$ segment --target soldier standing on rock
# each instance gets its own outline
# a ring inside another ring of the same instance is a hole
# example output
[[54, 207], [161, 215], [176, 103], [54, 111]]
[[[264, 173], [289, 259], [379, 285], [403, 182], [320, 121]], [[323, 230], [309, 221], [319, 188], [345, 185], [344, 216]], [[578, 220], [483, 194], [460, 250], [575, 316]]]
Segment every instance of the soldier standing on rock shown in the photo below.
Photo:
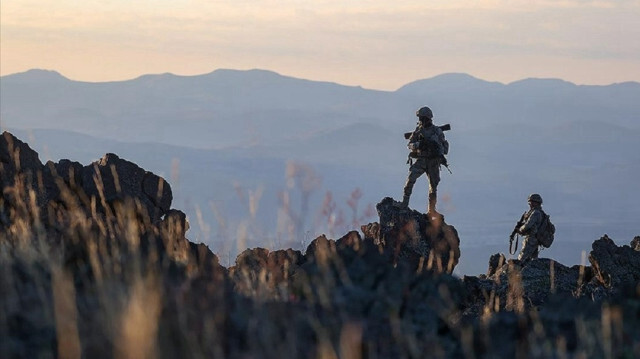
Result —
[[538, 240], [539, 231], [542, 223], [546, 216], [542, 209], [543, 200], [539, 194], [535, 193], [528, 196], [529, 211], [525, 212], [520, 220], [517, 224], [512, 237], [516, 233], [524, 235], [522, 249], [518, 257], [518, 259], [524, 263], [534, 259], [538, 258], [539, 248], [540, 244]]
[[448, 154], [449, 144], [445, 138], [443, 130], [440, 127], [433, 125], [433, 113], [429, 107], [422, 107], [415, 112], [419, 120], [416, 129], [410, 134], [408, 147], [411, 152], [409, 158], [416, 158], [415, 163], [410, 159], [408, 163], [411, 163], [407, 180], [404, 189], [403, 199], [401, 203], [402, 207], [407, 207], [409, 202], [413, 187], [417, 179], [425, 172], [429, 181], [429, 192], [428, 213], [436, 213], [437, 189], [440, 179], [440, 164], [447, 165], [444, 155]]

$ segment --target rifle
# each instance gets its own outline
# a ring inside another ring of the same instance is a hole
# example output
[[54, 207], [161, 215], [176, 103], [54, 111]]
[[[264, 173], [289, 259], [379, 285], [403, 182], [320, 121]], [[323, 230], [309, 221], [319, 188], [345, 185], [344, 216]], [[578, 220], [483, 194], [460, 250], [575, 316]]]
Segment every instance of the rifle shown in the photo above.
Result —
[[[446, 124], [444, 125], [438, 126], [443, 132], [451, 130], [451, 126], [450, 124]], [[408, 132], [403, 134], [405, 139], [409, 139], [413, 132]]]
[[[524, 224], [525, 218], [527, 211], [525, 211], [518, 222], [516, 224], [512, 232], [509, 237], [510, 241], [508, 242], [510, 243], [509, 252], [512, 256], [513, 255], [517, 252], [518, 242], [518, 231], [520, 227]], [[512, 249], [512, 246], [514, 237], [516, 241], [515, 248]]]
[[443, 154], [440, 158], [442, 166], [443, 165], [448, 170], [451, 175], [452, 173], [448, 165], [448, 162], [445, 156]]

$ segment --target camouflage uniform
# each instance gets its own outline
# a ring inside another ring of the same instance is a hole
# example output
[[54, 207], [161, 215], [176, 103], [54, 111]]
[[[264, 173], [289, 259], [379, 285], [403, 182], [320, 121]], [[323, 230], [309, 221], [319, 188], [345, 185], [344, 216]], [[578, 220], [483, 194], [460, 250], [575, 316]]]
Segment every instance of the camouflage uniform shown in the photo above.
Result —
[[435, 208], [437, 199], [437, 187], [440, 181], [440, 166], [445, 155], [448, 153], [449, 145], [445, 138], [444, 133], [439, 127], [432, 124], [425, 126], [420, 122], [418, 126], [414, 131], [409, 138], [409, 146], [419, 141], [423, 142], [420, 150], [417, 151], [417, 159], [410, 167], [408, 177], [404, 189], [403, 206], [407, 205], [412, 192], [413, 187], [417, 179], [425, 172], [429, 181], [429, 212], [435, 212]]
[[538, 258], [539, 244], [537, 237], [537, 231], [543, 220], [544, 216], [541, 207], [538, 205], [530, 209], [525, 215], [523, 225], [519, 228], [518, 232], [524, 236], [522, 247], [522, 249], [518, 257], [519, 260], [526, 262], [532, 259]]

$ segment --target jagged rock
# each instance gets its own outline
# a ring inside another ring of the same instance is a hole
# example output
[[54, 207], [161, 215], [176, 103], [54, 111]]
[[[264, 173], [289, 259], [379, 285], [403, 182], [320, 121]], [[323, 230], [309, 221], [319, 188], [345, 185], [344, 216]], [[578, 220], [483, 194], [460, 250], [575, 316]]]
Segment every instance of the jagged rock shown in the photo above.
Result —
[[488, 274], [477, 279], [473, 279], [469, 277], [464, 278], [470, 296], [467, 300], [469, 304], [468, 314], [477, 315], [483, 311], [485, 307], [494, 310], [525, 310], [542, 305], [553, 295], [563, 293], [577, 298], [579, 297], [598, 298], [606, 294], [602, 292], [602, 286], [595, 286], [591, 283], [593, 275], [590, 267], [576, 265], [571, 267], [567, 267], [556, 261], [546, 258], [539, 258], [531, 260], [524, 265], [518, 260], [504, 260], [504, 254], [495, 254], [490, 257]]
[[78, 188], [82, 186], [82, 174], [84, 167], [81, 163], [75, 161], [71, 161], [67, 159], [63, 159], [56, 163], [49, 161], [47, 164], [48, 167], [52, 166], [55, 170], [55, 175], [62, 179], [64, 183], [68, 186], [73, 189]]
[[528, 263], [520, 270], [525, 297], [534, 305], [539, 305], [545, 302], [550, 295], [556, 293], [566, 293], [570, 294], [577, 293], [581, 285], [590, 280], [588, 272], [580, 272], [580, 266], [567, 267], [556, 261], [545, 258], [539, 258]]
[[[215, 328], [217, 333], [224, 333], [225, 321], [212, 318], [221, 316], [212, 308], [221, 308], [233, 294], [226, 270], [206, 245], [189, 242], [185, 236], [188, 225], [184, 212], [170, 209], [171, 187], [160, 178], [114, 155], [108, 155], [95, 165], [85, 167], [76, 162], [63, 160], [42, 165], [36, 153], [26, 144], [5, 132], [0, 139], [0, 181], [3, 187], [0, 202], [0, 285], [3, 289], [0, 293], [0, 357], [29, 357], [80, 356], [97, 358], [119, 356], [113, 343], [118, 341], [119, 331], [127, 328], [119, 323], [129, 321], [129, 315], [159, 327], [158, 339], [173, 343], [166, 347], [176, 351], [172, 357], [184, 357], [188, 351], [187, 343], [170, 332], [176, 328]], [[55, 350], [62, 337], [77, 341], [77, 355]], [[73, 326], [70, 333], [57, 327], [60, 319]], [[94, 211], [104, 201], [109, 209], [98, 215]], [[127, 313], [128, 306], [135, 309], [133, 313]], [[152, 215], [151, 220], [143, 215], [148, 212]]]
[[[58, 202], [63, 203], [72, 198], [76, 199], [74, 206], [81, 206], [86, 211], [91, 211], [91, 198], [94, 198], [95, 208], [100, 209], [105, 205], [110, 206], [130, 200], [138, 201], [145, 209], [152, 223], [158, 222], [170, 208], [172, 199], [171, 187], [164, 179], [139, 167], [134, 163], [120, 158], [114, 154], [106, 154], [102, 159], [84, 167], [80, 163], [62, 159], [57, 163], [50, 161], [43, 165], [36, 152], [9, 132], [4, 132], [0, 138], [0, 182], [3, 188], [2, 199], [3, 204], [0, 208], [0, 224], [7, 225], [12, 211], [21, 210], [25, 203], [29, 203], [28, 191], [33, 190], [36, 195], [36, 204], [39, 210], [36, 217], [45, 223], [49, 214], [49, 205]], [[61, 197], [65, 190], [73, 191], [72, 196]], [[64, 203], [68, 207], [70, 203]]]
[[[429, 216], [399, 207], [387, 197], [378, 206], [381, 221], [363, 226], [364, 239], [355, 230], [336, 240], [321, 235], [310, 244], [305, 254], [293, 249], [271, 251], [261, 248], [244, 251], [229, 270], [220, 265], [217, 256], [204, 244], [191, 243], [185, 236], [189, 225], [183, 212], [170, 208], [170, 186], [137, 166], [110, 154], [88, 169], [78, 163], [65, 160], [41, 166], [28, 147], [3, 134], [4, 158], [8, 158], [7, 137], [27, 153], [26, 168], [0, 160], [0, 165], [15, 169], [13, 176], [2, 170], [3, 192], [0, 203], [0, 289], [0, 357], [80, 357], [101, 358], [146, 356], [164, 358], [189, 357], [243, 358], [334, 357], [452, 358], [545, 357], [639, 357], [640, 353], [636, 338], [640, 337], [640, 287], [636, 262], [639, 253], [627, 246], [618, 247], [606, 236], [594, 243], [590, 259], [593, 267], [564, 265], [543, 257], [524, 264], [497, 254], [490, 258], [487, 275], [455, 277], [433, 263], [457, 262], [459, 240], [454, 228], [446, 224], [441, 216]], [[16, 173], [21, 186], [35, 178], [45, 183], [38, 188], [50, 214], [48, 221], [39, 221], [11, 199]], [[83, 192], [94, 174], [108, 189], [92, 199]], [[164, 217], [154, 222], [141, 215], [151, 209]], [[104, 197], [106, 205], [102, 213], [95, 212]], [[72, 341], [78, 346], [71, 350], [66, 345]], [[636, 248], [640, 238], [630, 243]]]
[[172, 192], [169, 184], [160, 177], [144, 170], [134, 163], [120, 158], [116, 154], [108, 153], [101, 159], [84, 168], [82, 180], [84, 192], [89, 196], [97, 198], [100, 204], [102, 199], [108, 204], [118, 201], [122, 201], [126, 198], [134, 198], [143, 204], [152, 222], [156, 222], [169, 210], [172, 199]]
[[360, 247], [362, 240], [360, 234], [356, 231], [351, 231], [345, 235], [337, 240], [336, 245], [338, 249], [347, 248], [351, 248], [356, 251], [358, 251]]
[[[44, 165], [43, 172], [44, 186], [48, 201], [64, 203], [70, 200], [77, 195], [78, 191], [82, 188], [82, 178], [84, 166], [78, 162], [74, 162], [69, 160], [64, 159], [57, 162], [49, 161]], [[71, 190], [77, 194], [71, 196], [67, 196]]]
[[208, 246], [202, 243], [187, 242], [190, 248], [190, 260], [194, 261], [198, 269], [198, 275], [206, 277], [212, 276], [219, 282], [224, 280], [228, 271], [220, 264], [218, 256], [210, 250]]
[[171, 209], [167, 213], [159, 225], [160, 234], [162, 238], [164, 246], [168, 256], [177, 263], [180, 263], [187, 268], [189, 274], [196, 272], [200, 275], [211, 275], [220, 280], [220, 276], [224, 273], [226, 273], [226, 269], [220, 265], [218, 257], [204, 243], [192, 243], [186, 237], [186, 231], [190, 228], [185, 213], [179, 210]]
[[168, 182], [167, 182], [161, 177], [147, 171], [144, 176], [142, 187], [143, 192], [149, 199], [155, 207], [159, 208], [161, 213], [164, 213], [170, 209], [171, 203], [173, 198], [171, 188]]
[[345, 319], [363, 323], [363, 340], [371, 344], [370, 350], [377, 355], [388, 357], [401, 356], [402, 348], [398, 346], [398, 340], [388, 335], [394, 326], [401, 332], [412, 332], [416, 337], [433, 339], [419, 345], [440, 352], [444, 356], [459, 355], [454, 336], [455, 319], [461, 310], [465, 289], [457, 279], [449, 275], [427, 270], [426, 266], [420, 271], [405, 261], [393, 262], [391, 252], [384, 250], [383, 245], [378, 245], [370, 238], [360, 239], [356, 232], [352, 232], [336, 241], [320, 236], [311, 243], [306, 252], [307, 262], [300, 267], [293, 283], [295, 296], [302, 302], [317, 303], [322, 308], [327, 308], [329, 317], [339, 312], [342, 324]]
[[589, 258], [591, 264], [596, 278], [607, 288], [615, 288], [620, 287], [629, 283], [638, 283], [640, 280], [640, 253], [628, 246], [619, 247], [605, 234], [602, 238], [593, 242]]
[[376, 244], [379, 240], [380, 236], [380, 224], [376, 222], [374, 222], [361, 226], [361, 230], [365, 238], [366, 239], [370, 239], [376, 242]]
[[267, 267], [273, 281], [277, 283], [282, 283], [288, 281], [298, 268], [300, 265], [304, 264], [305, 258], [300, 251], [288, 248], [290, 249], [271, 251], [268, 256]]
[[0, 137], [0, 184], [2, 188], [0, 208], [0, 225], [7, 226], [16, 215], [26, 219], [27, 215], [31, 217], [30, 221], [46, 221], [46, 212], [33, 213], [28, 207], [32, 205], [30, 194], [35, 192], [36, 206], [40, 208], [46, 204], [48, 197], [46, 190], [47, 184], [52, 181], [48, 178], [43, 178], [43, 166], [37, 153], [26, 144], [5, 130]]
[[[35, 183], [37, 172], [41, 170], [43, 166], [36, 151], [32, 150], [29, 146], [10, 133], [5, 131], [0, 138], [0, 155], [1, 177], [3, 186], [12, 185], [15, 176], [18, 172], [33, 176], [32, 179]], [[33, 188], [37, 188], [35, 185]]]
[[305, 258], [300, 251], [290, 249], [282, 250], [270, 251], [264, 248], [257, 248], [253, 249], [247, 249], [237, 256], [235, 265], [228, 270], [234, 283], [237, 291], [247, 296], [267, 298], [286, 298], [290, 294], [288, 288], [294, 274], [300, 265], [304, 264]]
[[487, 276], [489, 276], [489, 277], [494, 275], [498, 269], [502, 268], [506, 263], [507, 262], [505, 257], [502, 253], [498, 253], [493, 255], [492, 255], [489, 260], [489, 267], [487, 272]]
[[305, 256], [308, 261], [313, 261], [325, 264], [329, 257], [335, 255], [336, 251], [336, 245], [334, 240], [328, 239], [325, 235], [321, 235], [312, 241], [307, 247], [305, 251]]
[[251, 272], [258, 273], [266, 268], [269, 250], [265, 248], [257, 248], [253, 249], [246, 249], [236, 257], [235, 266], [232, 268], [235, 270], [246, 270]]
[[416, 268], [423, 266], [441, 272], [451, 273], [457, 264], [460, 256], [459, 239], [456, 229], [446, 223], [442, 215], [428, 215], [402, 207], [390, 197], [385, 197], [376, 207], [380, 218], [379, 241], [384, 244], [385, 250], [392, 251], [395, 262], [401, 261], [410, 263]]
[[630, 243], [631, 248], [632, 248], [637, 251], [640, 251], [640, 236], [636, 236]]

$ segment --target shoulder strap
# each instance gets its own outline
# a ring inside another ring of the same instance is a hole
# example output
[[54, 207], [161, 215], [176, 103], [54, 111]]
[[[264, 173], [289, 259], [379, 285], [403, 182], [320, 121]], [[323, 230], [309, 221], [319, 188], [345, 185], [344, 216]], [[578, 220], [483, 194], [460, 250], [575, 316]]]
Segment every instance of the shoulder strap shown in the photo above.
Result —
[[541, 208], [539, 209], [542, 215], [542, 219], [540, 223], [538, 228], [548, 227], [549, 221], [549, 217]]

